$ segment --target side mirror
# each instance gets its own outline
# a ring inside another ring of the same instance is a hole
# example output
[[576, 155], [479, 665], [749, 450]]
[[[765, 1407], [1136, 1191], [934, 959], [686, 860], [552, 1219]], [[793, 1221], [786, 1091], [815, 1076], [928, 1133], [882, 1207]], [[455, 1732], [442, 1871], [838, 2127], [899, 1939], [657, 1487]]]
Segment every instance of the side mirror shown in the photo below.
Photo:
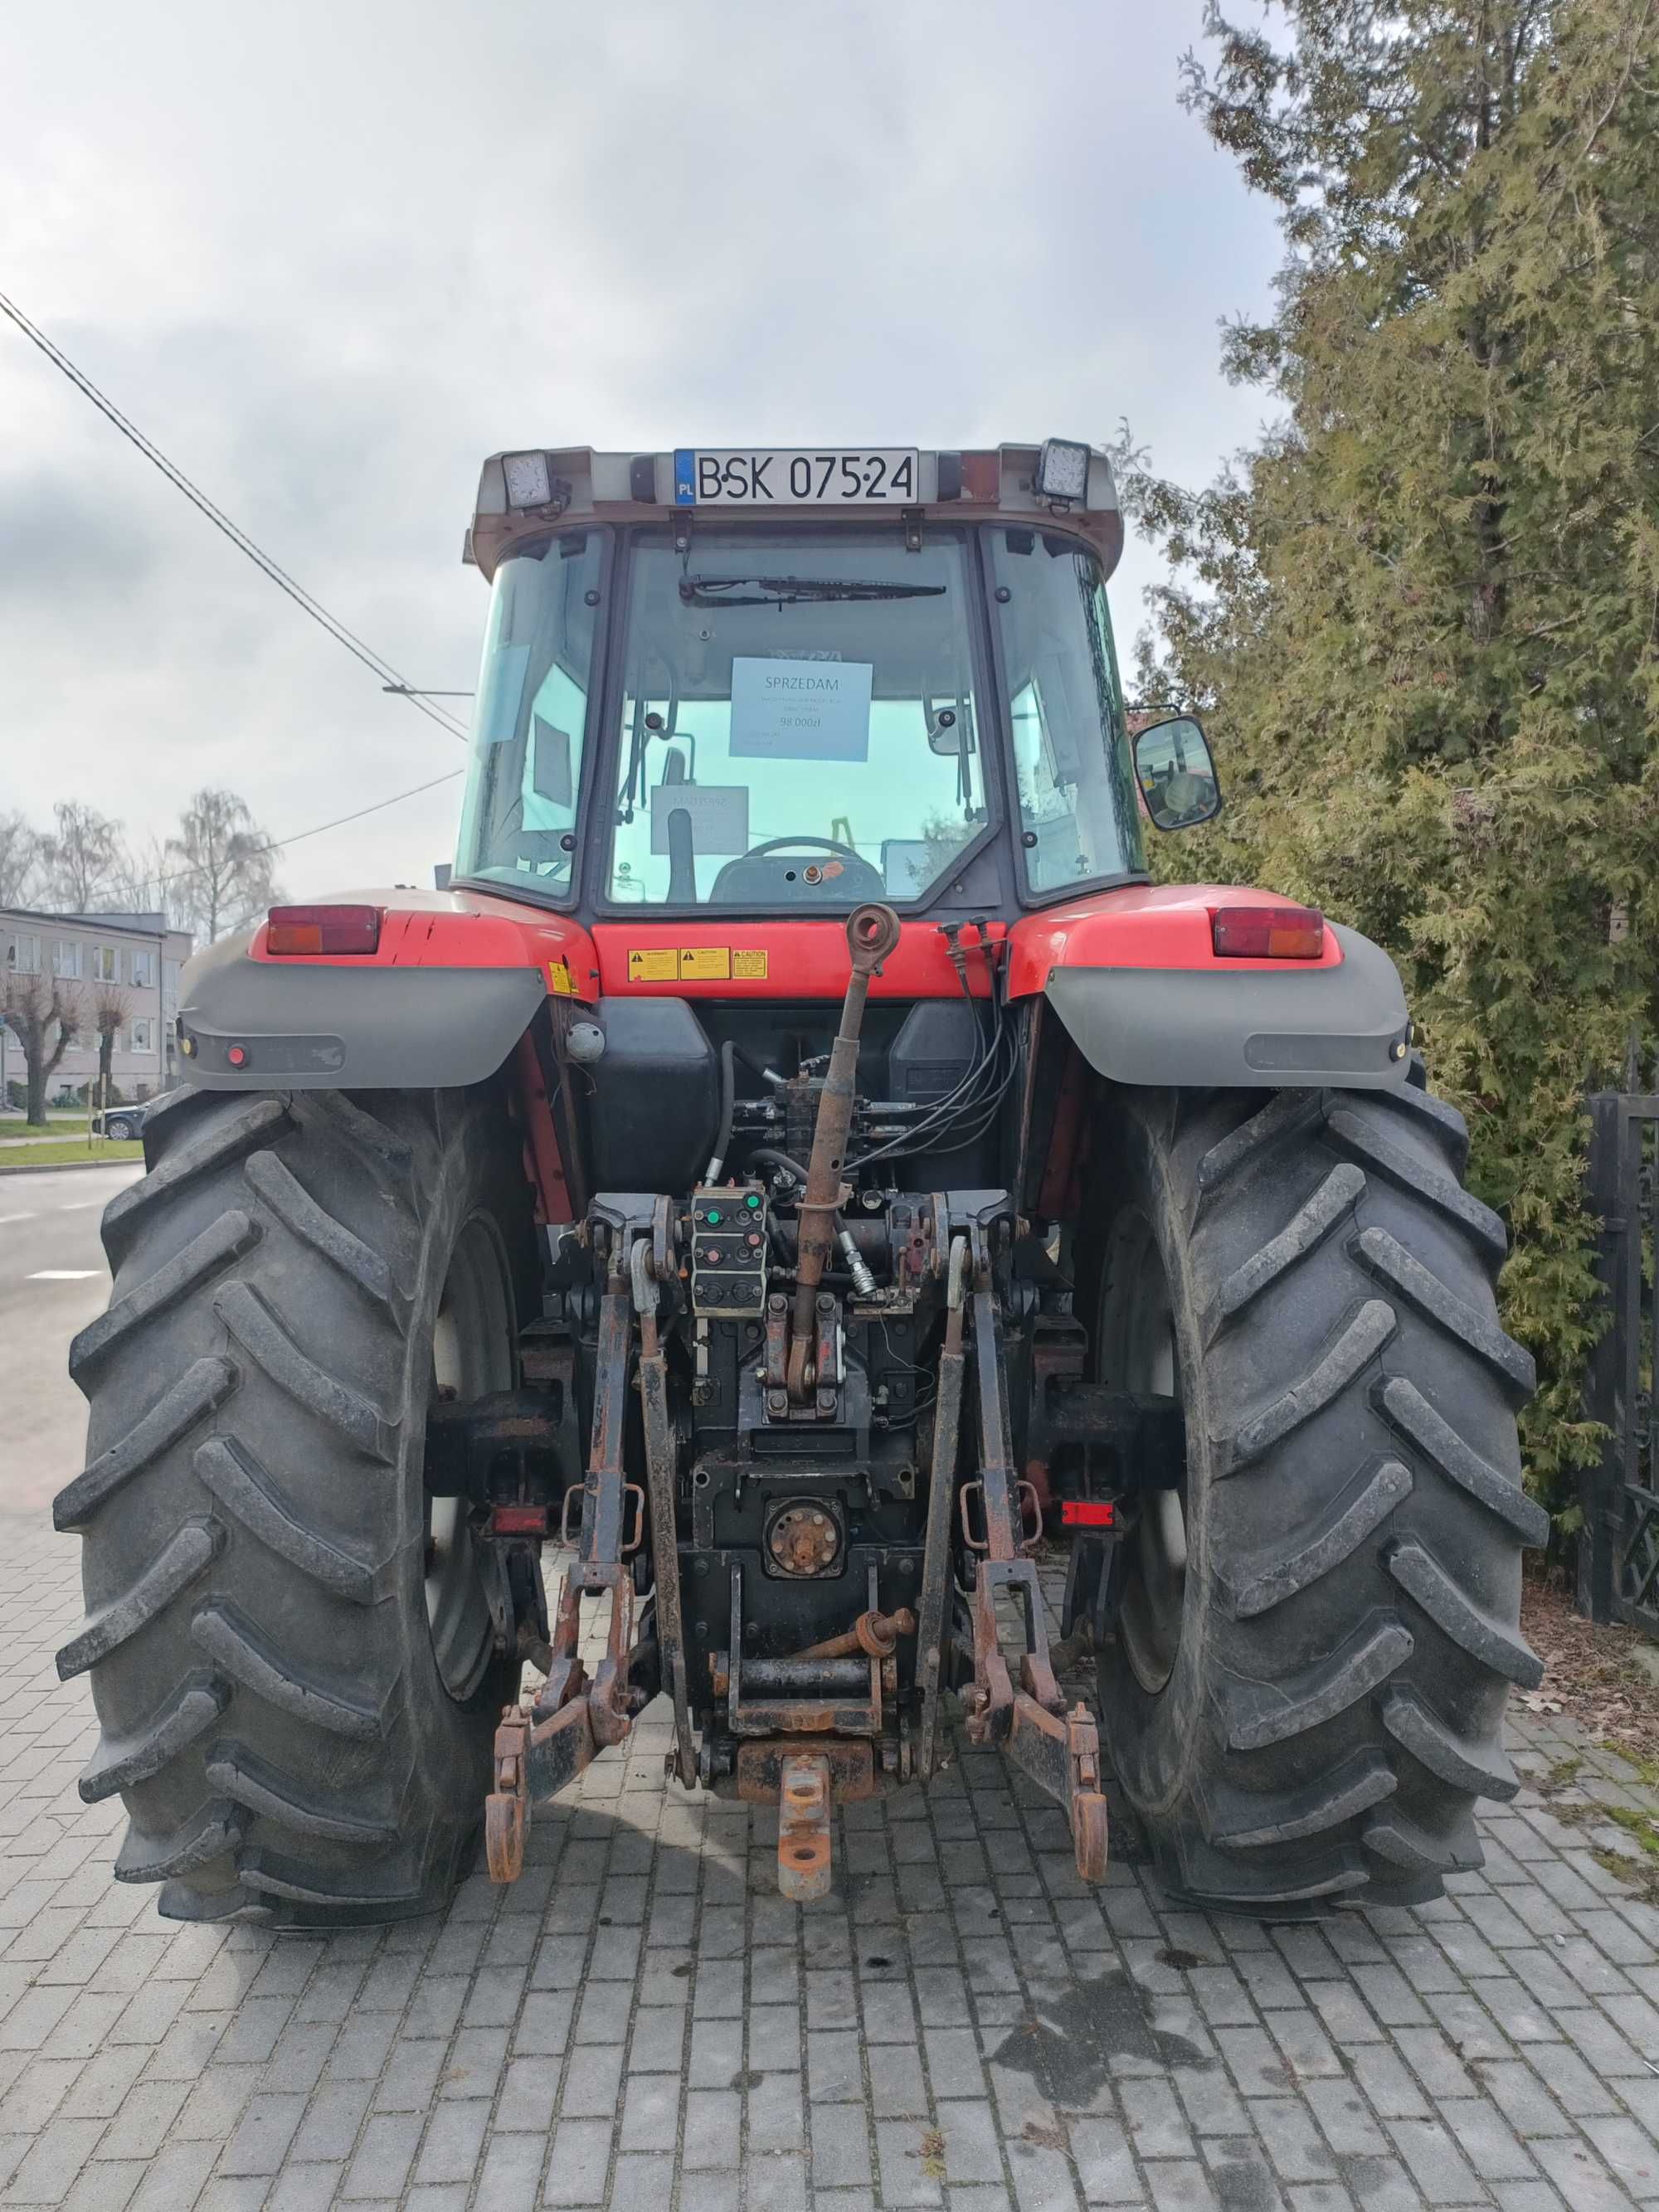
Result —
[[1142, 802], [1152, 822], [1162, 832], [1201, 824], [1219, 812], [1221, 799], [1213, 761], [1200, 724], [1192, 717], [1178, 716], [1156, 723], [1138, 733], [1133, 741], [1136, 774]]

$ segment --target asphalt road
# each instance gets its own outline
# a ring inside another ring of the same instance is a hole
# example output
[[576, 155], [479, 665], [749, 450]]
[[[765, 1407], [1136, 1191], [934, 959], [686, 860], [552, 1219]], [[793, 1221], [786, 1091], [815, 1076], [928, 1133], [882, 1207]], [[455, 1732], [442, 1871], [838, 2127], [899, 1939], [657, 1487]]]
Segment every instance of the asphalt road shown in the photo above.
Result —
[[70, 1337], [103, 1309], [109, 1293], [109, 1275], [98, 1231], [104, 1206], [142, 1171], [136, 1162], [104, 1169], [13, 1175], [0, 1179], [0, 1512], [32, 1513], [46, 1508], [56, 1492], [82, 1465], [86, 1423], [86, 1403], [65, 1371]]

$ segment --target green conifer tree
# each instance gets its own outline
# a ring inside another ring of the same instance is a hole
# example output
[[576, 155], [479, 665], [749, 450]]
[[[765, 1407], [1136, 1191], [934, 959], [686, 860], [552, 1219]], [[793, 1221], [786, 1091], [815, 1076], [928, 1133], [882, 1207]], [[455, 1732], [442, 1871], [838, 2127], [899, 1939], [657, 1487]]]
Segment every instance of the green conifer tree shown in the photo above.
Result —
[[[1143, 694], [1198, 707], [1215, 738], [1230, 809], [1197, 847], [1200, 867], [1312, 899], [1381, 940], [1401, 964], [1434, 1081], [1470, 1118], [1474, 1185], [1509, 1220], [1514, 1247], [1502, 1284], [1505, 1325], [1537, 1353], [1542, 1386], [1526, 1433], [1534, 1486], [1561, 1506], [1564, 1473], [1594, 1450], [1579, 1399], [1584, 1357], [1598, 1328], [1590, 1226], [1582, 1206], [1585, 1089], [1619, 1076], [1632, 1035], [1654, 1041], [1659, 880], [1659, 0], [1285, 0], [1252, 30], [1210, 9], [1206, 56], [1184, 61], [1182, 100], [1282, 210], [1287, 252], [1271, 321], [1225, 329], [1226, 369], [1273, 395], [1281, 412], [1270, 434], [1200, 495], [1156, 481], [1123, 439], [1128, 499], [1172, 562], [1141, 649]], [[1163, 857], [1190, 872], [1192, 846]]]

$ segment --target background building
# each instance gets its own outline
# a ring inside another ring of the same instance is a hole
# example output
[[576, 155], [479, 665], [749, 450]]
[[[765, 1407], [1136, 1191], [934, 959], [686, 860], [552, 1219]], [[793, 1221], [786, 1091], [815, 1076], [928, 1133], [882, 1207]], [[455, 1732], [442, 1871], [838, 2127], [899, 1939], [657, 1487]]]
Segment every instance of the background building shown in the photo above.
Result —
[[[11, 978], [55, 977], [80, 1014], [80, 1027], [48, 1085], [48, 1103], [65, 1091], [77, 1091], [98, 1073], [100, 1048], [94, 1009], [101, 999], [118, 1000], [122, 1007], [110, 1066], [113, 1085], [125, 1098], [144, 1098], [170, 1088], [177, 1073], [174, 1028], [180, 969], [192, 946], [191, 933], [170, 927], [161, 913], [61, 914], [0, 906], [0, 1008]], [[25, 1060], [17, 1036], [6, 1033], [0, 1052], [6, 1085], [24, 1081]]]

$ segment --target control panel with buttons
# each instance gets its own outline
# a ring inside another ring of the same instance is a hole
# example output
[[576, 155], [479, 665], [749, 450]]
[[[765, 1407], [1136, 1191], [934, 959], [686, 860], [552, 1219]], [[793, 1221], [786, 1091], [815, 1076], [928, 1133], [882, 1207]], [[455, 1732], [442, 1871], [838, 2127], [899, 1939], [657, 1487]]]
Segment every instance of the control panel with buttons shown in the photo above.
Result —
[[701, 1316], [760, 1316], [765, 1310], [768, 1246], [766, 1196], [758, 1186], [735, 1185], [725, 1188], [699, 1188], [691, 1194], [691, 1300], [693, 1312]]

